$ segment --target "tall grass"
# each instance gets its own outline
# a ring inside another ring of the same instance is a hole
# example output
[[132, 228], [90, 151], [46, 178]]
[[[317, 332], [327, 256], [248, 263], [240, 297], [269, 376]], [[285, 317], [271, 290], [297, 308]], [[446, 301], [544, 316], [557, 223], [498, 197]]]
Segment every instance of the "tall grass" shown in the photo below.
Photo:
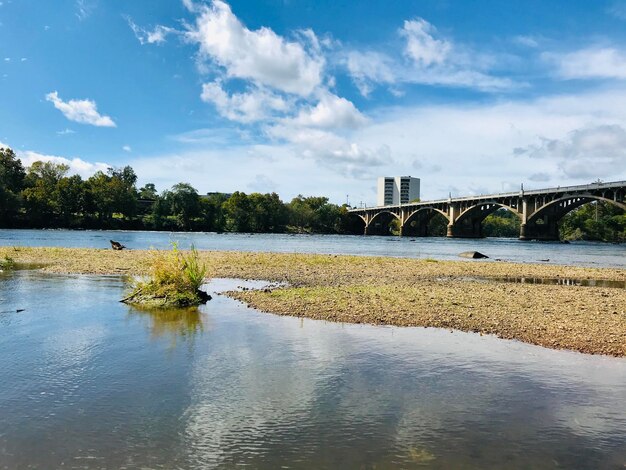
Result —
[[198, 253], [193, 244], [188, 255], [178, 249], [174, 243], [171, 251], [155, 251], [152, 255], [152, 259], [149, 277], [145, 280], [137, 280], [134, 284], [131, 294], [122, 301], [127, 303], [158, 307], [183, 307], [197, 305], [206, 301], [206, 297], [200, 288], [204, 281], [207, 273], [207, 266], [200, 261]]

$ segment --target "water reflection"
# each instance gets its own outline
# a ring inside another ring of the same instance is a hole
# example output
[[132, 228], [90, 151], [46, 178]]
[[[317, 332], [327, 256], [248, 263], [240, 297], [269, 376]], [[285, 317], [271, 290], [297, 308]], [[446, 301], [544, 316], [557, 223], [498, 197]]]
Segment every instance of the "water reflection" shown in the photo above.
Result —
[[577, 278], [568, 278], [558, 277], [554, 278], [546, 277], [517, 277], [513, 276], [493, 277], [467, 276], [461, 277], [439, 277], [435, 279], [442, 282], [451, 281], [482, 282], [481, 283], [501, 282], [523, 284], [533, 284], [554, 285], [576, 287], [590, 287], [626, 289], [626, 281], [618, 280], [599, 279]]
[[[626, 360], [550, 350], [493, 337], [431, 329], [345, 325], [263, 314], [220, 295], [196, 311], [140, 311], [118, 303], [125, 287], [120, 277], [48, 276], [22, 271], [0, 281], [0, 307], [10, 311], [23, 306], [24, 312], [0, 315], [0, 468], [203, 468], [306, 469], [343, 468], [385, 469], [406, 468], [622, 468], [626, 461]], [[242, 281], [215, 280], [208, 292], [232, 289]]]
[[178, 341], [193, 342], [197, 335], [201, 334], [204, 330], [204, 317], [203, 313], [199, 311], [197, 307], [172, 309], [143, 309], [137, 306], [129, 307], [128, 318], [137, 318], [141, 320], [145, 320], [152, 339], [169, 338], [172, 347], [176, 347]]

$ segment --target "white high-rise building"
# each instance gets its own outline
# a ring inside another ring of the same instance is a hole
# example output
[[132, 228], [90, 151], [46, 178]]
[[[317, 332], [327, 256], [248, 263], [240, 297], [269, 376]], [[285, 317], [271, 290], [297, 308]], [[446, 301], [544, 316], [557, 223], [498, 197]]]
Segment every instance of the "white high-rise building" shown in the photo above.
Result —
[[420, 198], [420, 179], [407, 176], [398, 176], [396, 177], [379, 177], [377, 181], [377, 206], [405, 204], [414, 200]]

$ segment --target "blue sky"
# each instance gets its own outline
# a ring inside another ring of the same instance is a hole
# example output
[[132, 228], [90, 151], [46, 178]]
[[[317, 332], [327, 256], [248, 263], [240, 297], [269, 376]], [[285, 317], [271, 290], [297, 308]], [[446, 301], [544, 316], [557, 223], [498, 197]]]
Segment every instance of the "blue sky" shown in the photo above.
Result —
[[0, 145], [13, 147], [27, 165], [38, 159], [65, 162], [84, 177], [109, 166], [133, 165], [142, 183], [154, 182], [161, 191], [178, 182], [190, 182], [200, 191], [278, 192], [285, 201], [298, 194], [329, 196], [333, 202], [375, 203], [375, 178], [380, 175], [409, 175], [422, 178], [422, 198], [516, 190], [522, 182], [526, 188], [626, 179], [626, 1], [531, 1], [431, 0], [376, 1], [244, 0], [222, 1], [176, 0], [156, 2], [148, 0], [0, 0]]

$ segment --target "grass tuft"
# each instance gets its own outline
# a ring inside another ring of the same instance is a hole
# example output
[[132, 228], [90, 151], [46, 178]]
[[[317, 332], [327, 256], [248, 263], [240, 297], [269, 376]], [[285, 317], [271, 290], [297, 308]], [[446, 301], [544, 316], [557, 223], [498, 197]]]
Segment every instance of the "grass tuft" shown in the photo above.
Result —
[[15, 268], [16, 264], [13, 258], [12, 258], [7, 255], [5, 255], [4, 259], [0, 259], [0, 270], [11, 270]]
[[137, 280], [134, 284], [132, 291], [122, 302], [140, 305], [147, 307], [181, 307], [196, 306], [208, 300], [206, 293], [199, 290], [204, 281], [207, 273], [206, 265], [200, 261], [197, 250], [192, 246], [190, 252], [186, 254], [178, 249], [177, 245], [173, 243], [173, 249], [169, 251], [156, 251], [151, 254], [152, 258], [150, 266], [148, 280]]

